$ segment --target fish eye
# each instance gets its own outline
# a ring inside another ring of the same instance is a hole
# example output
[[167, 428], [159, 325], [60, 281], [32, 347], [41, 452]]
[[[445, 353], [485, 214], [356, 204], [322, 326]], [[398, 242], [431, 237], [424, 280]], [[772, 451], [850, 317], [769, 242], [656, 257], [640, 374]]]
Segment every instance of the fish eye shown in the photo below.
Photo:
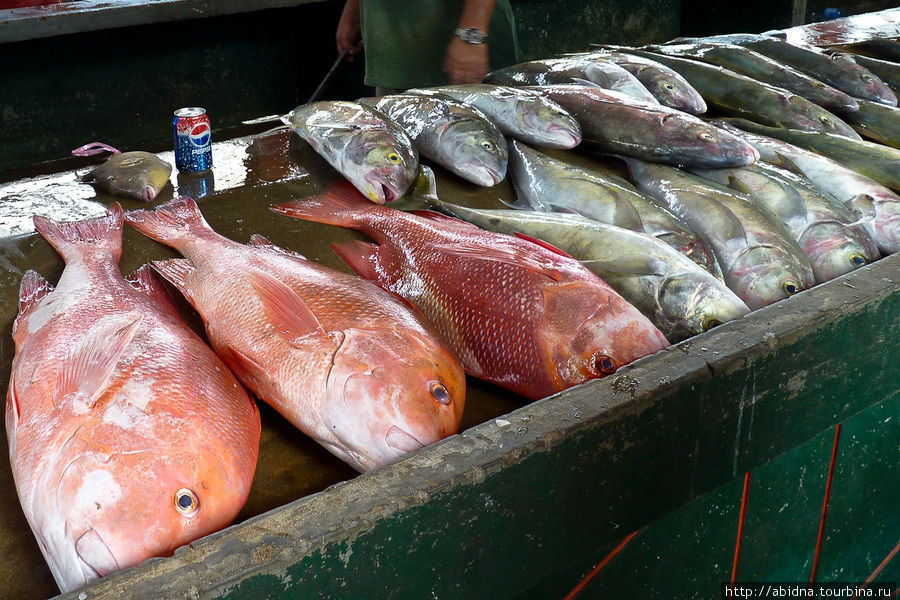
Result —
[[177, 491], [174, 496], [174, 504], [177, 511], [185, 517], [192, 517], [199, 511], [199, 500], [194, 492], [186, 488], [182, 488]]
[[866, 74], [861, 74], [861, 79], [866, 82], [870, 82], [874, 80], [873, 79], [870, 75]]
[[493, 143], [489, 141], [486, 140], [481, 143], [481, 145], [485, 150], [489, 151], [493, 151], [495, 147]]
[[664, 83], [662, 87], [667, 90], [670, 91], [674, 90], [675, 88], [675, 86], [673, 84], [669, 83]]
[[387, 155], [387, 159], [391, 162], [396, 163], [400, 162], [401, 158], [397, 153], [393, 152], [392, 152]]
[[609, 375], [615, 372], [617, 368], [616, 364], [612, 358], [607, 355], [599, 354], [594, 357], [594, 367], [597, 372], [603, 375]]
[[702, 321], [701, 326], [703, 331], [707, 331], [717, 326], [722, 324], [722, 321], [713, 317], [708, 317]]
[[820, 122], [821, 122], [826, 125], [833, 125], [833, 122], [827, 117], [823, 115], [819, 117]]
[[697, 137], [702, 140], [705, 141], [710, 142], [715, 140], [714, 136], [707, 132], [700, 132]]
[[449, 405], [451, 400], [449, 391], [442, 383], [434, 380], [428, 382], [428, 390], [434, 400], [443, 405]]
[[800, 291], [799, 286], [796, 282], [789, 280], [782, 283], [782, 288], [786, 295], [790, 296], [795, 294]]
[[860, 254], [856, 253], [850, 256], [849, 259], [852, 264], [858, 266], [864, 265], [866, 261], [865, 262], [865, 257]]

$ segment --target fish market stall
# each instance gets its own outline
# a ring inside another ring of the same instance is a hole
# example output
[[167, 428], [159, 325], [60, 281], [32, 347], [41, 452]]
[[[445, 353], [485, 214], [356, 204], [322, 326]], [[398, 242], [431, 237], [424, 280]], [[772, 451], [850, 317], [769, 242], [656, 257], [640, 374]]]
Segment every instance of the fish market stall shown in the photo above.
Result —
[[[900, 530], [896, 477], [900, 383], [900, 252], [867, 258], [847, 273], [741, 313], [615, 369], [613, 373], [534, 401], [469, 375], [460, 432], [361, 474], [303, 434], [267, 404], [258, 402], [262, 420], [259, 459], [247, 502], [231, 526], [185, 545], [168, 558], [153, 558], [63, 594], [60, 598], [290, 598], [294, 597], [399, 598], [561, 598], [581, 581], [622, 597], [716, 597], [722, 582], [746, 580], [808, 581], [810, 556], [821, 581], [864, 581], [890, 553]], [[173, 172], [147, 203], [107, 193], [80, 180], [86, 168], [38, 175], [0, 184], [0, 235], [2, 250], [0, 381], [6, 390], [15, 349], [10, 332], [17, 312], [22, 278], [30, 268], [55, 284], [64, 262], [34, 229], [32, 213], [63, 221], [102, 216], [113, 201], [128, 211], [157, 207], [175, 198], [191, 196], [213, 230], [244, 245], [257, 233], [275, 245], [342, 272], [354, 272], [340, 257], [371, 238], [352, 229], [289, 217], [286, 204], [333, 192], [344, 179], [311, 144], [285, 128], [212, 143], [213, 170], [195, 174]], [[44, 598], [59, 592], [19, 504], [8, 463], [0, 468], [0, 499], [8, 508], [0, 522], [0, 551], [6, 558], [0, 580], [4, 598]], [[430, 160], [439, 202], [462, 209], [495, 209], [522, 201], [510, 178], [485, 188]], [[167, 261], [181, 254], [125, 226], [120, 271], [127, 275], [150, 261]], [[553, 148], [547, 155], [583, 168], [636, 179], [645, 158], [610, 159]], [[188, 324], [202, 336], [205, 324], [172, 284], [168, 289]], [[748, 164], [766, 153], [729, 137], [728, 157]], [[680, 114], [668, 121], [701, 128], [701, 142], [717, 133]], [[900, 566], [887, 560], [879, 581], [892, 581]], [[618, 553], [606, 580], [592, 569]], [[887, 24], [900, 20], [900, 10], [885, 11]], [[385, 187], [370, 192], [383, 200], [394, 192]], [[178, 162], [172, 151], [157, 155], [169, 164]], [[618, 99], [603, 99], [618, 111]]]

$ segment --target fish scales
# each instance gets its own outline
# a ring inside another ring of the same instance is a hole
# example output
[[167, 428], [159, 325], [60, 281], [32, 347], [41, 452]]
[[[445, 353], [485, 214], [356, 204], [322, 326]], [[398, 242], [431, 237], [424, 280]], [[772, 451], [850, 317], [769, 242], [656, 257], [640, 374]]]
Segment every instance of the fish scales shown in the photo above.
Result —
[[35, 226], [65, 258], [66, 266], [55, 289], [32, 271], [23, 280], [19, 314], [12, 328], [16, 349], [7, 395], [6, 422], [13, 472], [22, 506], [57, 583], [64, 592], [153, 556], [170, 555], [177, 547], [228, 525], [246, 501], [255, 468], [260, 434], [259, 414], [253, 401], [214, 353], [178, 317], [160, 283], [144, 270], [138, 272], [137, 289], [122, 278], [116, 266], [121, 249], [122, 210], [115, 204], [108, 215], [77, 224], [59, 224], [36, 216]]
[[151, 211], [133, 211], [126, 216], [131, 224], [147, 235], [180, 251], [187, 259], [157, 262], [153, 265], [181, 290], [203, 318], [211, 344], [241, 379], [261, 399], [270, 404], [298, 428], [360, 471], [385, 463], [457, 431], [464, 404], [465, 382], [461, 366], [435, 335], [428, 322], [401, 301], [361, 278], [313, 263], [256, 235], [248, 246], [225, 238], [208, 226], [192, 199], [178, 199]]
[[410, 214], [392, 209], [369, 210], [352, 190], [345, 187], [331, 189], [326, 195], [273, 207], [281, 214], [359, 229], [378, 242], [332, 246], [356, 272], [417, 305], [440, 331], [470, 374], [492, 381], [534, 400], [595, 377], [600, 377], [637, 358], [667, 346], [664, 336], [641, 314], [575, 260], [532, 243], [509, 236], [487, 232], [458, 220], [433, 213]]

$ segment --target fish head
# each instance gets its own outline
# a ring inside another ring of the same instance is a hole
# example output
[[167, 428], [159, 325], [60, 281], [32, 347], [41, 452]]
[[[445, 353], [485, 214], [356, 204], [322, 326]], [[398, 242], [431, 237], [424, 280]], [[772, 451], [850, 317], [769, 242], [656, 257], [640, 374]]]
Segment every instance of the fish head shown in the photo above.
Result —
[[692, 150], [692, 164], [699, 167], [701, 163], [707, 168], [713, 168], [729, 166], [745, 166], [755, 163], [760, 157], [759, 152], [750, 144], [736, 135], [692, 117], [685, 119], [680, 127], [673, 128], [673, 146], [684, 144]]
[[654, 96], [664, 105], [695, 115], [704, 114], [708, 108], [704, 99], [692, 86], [674, 73], [658, 70], [654, 70], [642, 78], [642, 82]]
[[335, 439], [325, 442], [331, 451], [361, 471], [386, 463], [457, 432], [463, 411], [465, 394], [465, 376], [459, 363], [449, 350], [432, 338], [410, 329], [387, 331], [349, 329], [344, 331], [328, 377], [323, 417]]
[[658, 288], [657, 297], [660, 319], [668, 325], [665, 329], [669, 341], [676, 342], [709, 330], [716, 326], [746, 315], [750, 310], [742, 300], [722, 283], [707, 273], [675, 272], [668, 275]]
[[98, 185], [106, 189], [112, 194], [124, 196], [149, 202], [156, 198], [169, 181], [172, 170], [172, 166], [151, 153], [143, 152], [126, 152], [112, 157], [93, 172], [93, 178]]
[[348, 146], [343, 158], [348, 178], [369, 200], [378, 204], [394, 201], [404, 195], [415, 180], [419, 164], [418, 155], [410, 143], [406, 143], [403, 139], [384, 131], [370, 130], [360, 133], [353, 144]]
[[793, 115], [797, 122], [804, 123], [807, 130], [838, 135], [857, 140], [861, 139], [858, 133], [850, 126], [835, 115], [813, 103], [801, 96], [789, 93], [780, 94], [785, 112]]
[[[42, 497], [35, 499], [57, 507], [57, 511], [47, 510], [38, 520], [39, 539], [55, 578], [63, 591], [79, 587], [88, 581], [137, 564], [148, 558], [171, 555], [176, 548], [227, 526], [234, 519], [246, 500], [252, 475], [236, 473], [233, 462], [221, 458], [224, 453], [215, 440], [205, 439], [198, 432], [156, 431], [154, 437], [168, 436], [164, 446], [149, 438], [142, 450], [133, 441], [108, 455], [97, 452], [81, 452], [65, 464], [58, 479], [43, 489], [57, 496], [52, 504]], [[94, 432], [97, 439], [112, 438], [98, 427]], [[251, 452], [255, 464], [255, 452]]]
[[448, 151], [449, 155], [445, 157], [446, 164], [452, 166], [453, 170], [468, 180], [483, 186], [490, 187], [502, 181], [506, 175], [508, 159], [507, 145], [502, 135], [492, 125], [489, 129], [482, 127], [482, 123], [466, 119], [460, 119], [448, 123], [441, 132], [440, 137]]
[[539, 133], [545, 144], [555, 147], [570, 149], [580, 144], [582, 137], [581, 128], [576, 119], [556, 103], [549, 99], [534, 93], [534, 101], [518, 103], [519, 111], [518, 118], [524, 129], [535, 135]]
[[554, 389], [544, 390], [544, 395], [582, 383], [591, 379], [602, 378], [612, 374], [619, 368], [643, 356], [651, 354], [668, 346], [666, 338], [651, 322], [610, 288], [577, 281], [543, 286], [544, 307], [542, 323], [537, 333], [554, 376]]
[[807, 229], [798, 240], [812, 267], [817, 282], [824, 282], [856, 269], [875, 260], [880, 256], [874, 243], [865, 231], [844, 223], [827, 221], [818, 223]]
[[867, 99], [891, 106], [897, 106], [898, 102], [898, 98], [890, 87], [868, 69], [852, 60], [848, 55], [840, 53], [831, 54], [832, 61], [841, 64], [844, 69], [856, 82], [860, 89], [864, 91], [865, 97]]
[[814, 284], [812, 272], [799, 265], [796, 258], [780, 247], [767, 245], [757, 245], [740, 254], [730, 267], [726, 275], [726, 283], [746, 304], [752, 311], [796, 294]]

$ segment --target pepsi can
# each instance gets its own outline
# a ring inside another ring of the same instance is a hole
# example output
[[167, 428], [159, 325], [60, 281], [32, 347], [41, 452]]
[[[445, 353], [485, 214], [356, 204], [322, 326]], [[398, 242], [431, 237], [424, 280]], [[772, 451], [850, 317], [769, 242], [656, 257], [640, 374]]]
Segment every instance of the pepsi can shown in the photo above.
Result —
[[212, 168], [211, 134], [210, 120], [204, 109], [199, 107], [189, 107], [179, 109], [174, 112], [173, 124], [174, 136], [174, 154], [176, 167], [180, 172], [197, 173], [206, 171]]

